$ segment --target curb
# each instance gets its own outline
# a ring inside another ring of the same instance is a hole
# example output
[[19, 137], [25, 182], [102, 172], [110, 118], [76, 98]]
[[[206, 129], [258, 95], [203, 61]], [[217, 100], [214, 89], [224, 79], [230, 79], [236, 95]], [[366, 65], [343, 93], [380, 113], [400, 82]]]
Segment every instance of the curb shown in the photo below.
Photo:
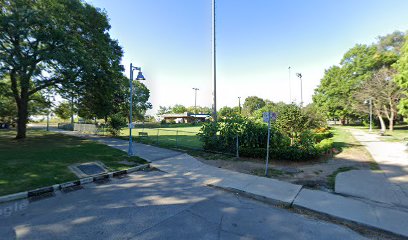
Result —
[[[234, 188], [217, 186], [212, 184], [208, 184], [207, 186], [233, 193], [239, 194], [274, 206], [281, 208], [299, 210], [305, 211], [310, 214], [311, 213], [321, 216], [324, 220], [329, 221], [338, 221], [345, 225], [349, 227], [357, 226], [365, 228], [377, 232], [375, 233], [387, 234], [398, 239], [402, 237], [405, 238], [408, 236], [400, 232], [388, 228], [372, 225], [359, 221], [354, 220], [344, 217], [340, 217], [330, 213], [322, 211], [318, 211], [315, 209], [300, 205], [296, 203], [297, 195], [291, 203], [283, 202], [279, 200], [248, 192], [244, 191]], [[299, 192], [303, 190], [303, 188]]]
[[110, 179], [111, 178], [119, 177], [137, 171], [150, 167], [150, 164], [144, 164], [135, 167], [129, 168], [130, 169], [106, 173], [94, 176], [79, 179], [79, 180], [72, 181], [41, 188], [2, 196], [0, 196], [0, 203], [3, 203], [12, 201], [22, 199], [39, 196], [44, 195], [42, 194], [52, 193], [59, 190], [60, 191], [68, 188], [73, 187], [79, 186], [91, 183]]

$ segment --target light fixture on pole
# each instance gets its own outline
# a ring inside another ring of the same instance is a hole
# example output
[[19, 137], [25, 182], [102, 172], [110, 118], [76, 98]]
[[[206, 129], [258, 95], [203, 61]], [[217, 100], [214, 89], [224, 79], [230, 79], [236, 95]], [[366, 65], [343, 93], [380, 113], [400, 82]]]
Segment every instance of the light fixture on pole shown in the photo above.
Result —
[[301, 93], [301, 100], [300, 105], [302, 108], [303, 104], [303, 96], [302, 81], [302, 74], [300, 73], [296, 73], [296, 76], [299, 77], [300, 81]]
[[197, 113], [196, 105], [197, 95], [197, 91], [200, 89], [196, 88], [192, 88], [195, 92], [195, 97], [194, 112], [195, 116], [194, 119], [196, 123], [196, 121], [197, 115], [196, 117]]
[[128, 155], [131, 156], [133, 155], [132, 133], [133, 124], [132, 121], [132, 116], [133, 96], [133, 72], [134, 70], [138, 70], [138, 74], [135, 80], [145, 80], [145, 78], [142, 73], [141, 71], [141, 67], [134, 67], [131, 62], [130, 67], [130, 75], [129, 88], [130, 92], [129, 97], [130, 108], [129, 115], [129, 142]]
[[369, 128], [369, 132], [372, 132], [372, 98], [370, 98], [366, 100], [365, 99], [364, 103], [369, 105], [369, 122], [370, 120], [369, 126], [370, 124]]

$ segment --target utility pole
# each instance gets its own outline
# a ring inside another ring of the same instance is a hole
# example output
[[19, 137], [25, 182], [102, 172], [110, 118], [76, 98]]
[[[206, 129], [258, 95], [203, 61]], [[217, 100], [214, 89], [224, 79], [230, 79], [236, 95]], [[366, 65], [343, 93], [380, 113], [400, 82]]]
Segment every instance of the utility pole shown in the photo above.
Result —
[[196, 105], [197, 95], [197, 91], [200, 89], [196, 88], [192, 88], [195, 92], [195, 100], [194, 109], [195, 119], [194, 119], [196, 123], [196, 119], [197, 115], [196, 117], [197, 113]]
[[291, 89], [291, 67], [290, 66], [288, 67], [289, 73], [289, 101], [290, 99], [289, 104], [293, 103], [292, 102]]
[[213, 102], [214, 100], [213, 107], [213, 116], [214, 122], [217, 122], [217, 110], [216, 99], [217, 95], [216, 88], [216, 30], [215, 21], [216, 17], [215, 10], [215, 0], [212, 0], [212, 46], [213, 52], [212, 50], [213, 56], [212, 66], [213, 68], [213, 79], [214, 83], [213, 84]]
[[241, 114], [241, 105], [240, 101], [241, 97], [238, 97], [239, 101], [239, 114]]
[[297, 75], [297, 78], [298, 76], [300, 80], [301, 94], [301, 98], [300, 107], [303, 107], [303, 96], [302, 81], [302, 74], [300, 73], [295, 74]]

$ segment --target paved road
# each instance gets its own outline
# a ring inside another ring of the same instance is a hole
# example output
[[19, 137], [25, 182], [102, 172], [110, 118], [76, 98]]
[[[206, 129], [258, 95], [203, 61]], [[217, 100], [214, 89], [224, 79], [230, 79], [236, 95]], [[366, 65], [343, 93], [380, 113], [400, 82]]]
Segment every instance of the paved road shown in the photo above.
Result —
[[0, 239], [59, 239], [218, 239], [364, 239], [360, 235], [344, 227], [308, 218], [303, 216], [230, 193], [199, 185], [185, 178], [157, 171], [151, 172], [138, 172], [121, 179], [114, 179], [108, 183], [99, 185], [95, 184], [89, 184], [83, 189], [66, 193], [59, 192], [56, 196], [28, 203], [27, 200], [0, 205]]

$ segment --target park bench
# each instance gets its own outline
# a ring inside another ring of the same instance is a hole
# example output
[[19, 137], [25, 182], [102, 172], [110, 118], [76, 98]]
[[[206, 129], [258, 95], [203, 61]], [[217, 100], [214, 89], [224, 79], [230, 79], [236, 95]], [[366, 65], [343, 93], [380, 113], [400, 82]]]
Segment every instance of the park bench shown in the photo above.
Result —
[[143, 137], [147, 137], [148, 135], [148, 133], [146, 132], [139, 132], [139, 136]]

